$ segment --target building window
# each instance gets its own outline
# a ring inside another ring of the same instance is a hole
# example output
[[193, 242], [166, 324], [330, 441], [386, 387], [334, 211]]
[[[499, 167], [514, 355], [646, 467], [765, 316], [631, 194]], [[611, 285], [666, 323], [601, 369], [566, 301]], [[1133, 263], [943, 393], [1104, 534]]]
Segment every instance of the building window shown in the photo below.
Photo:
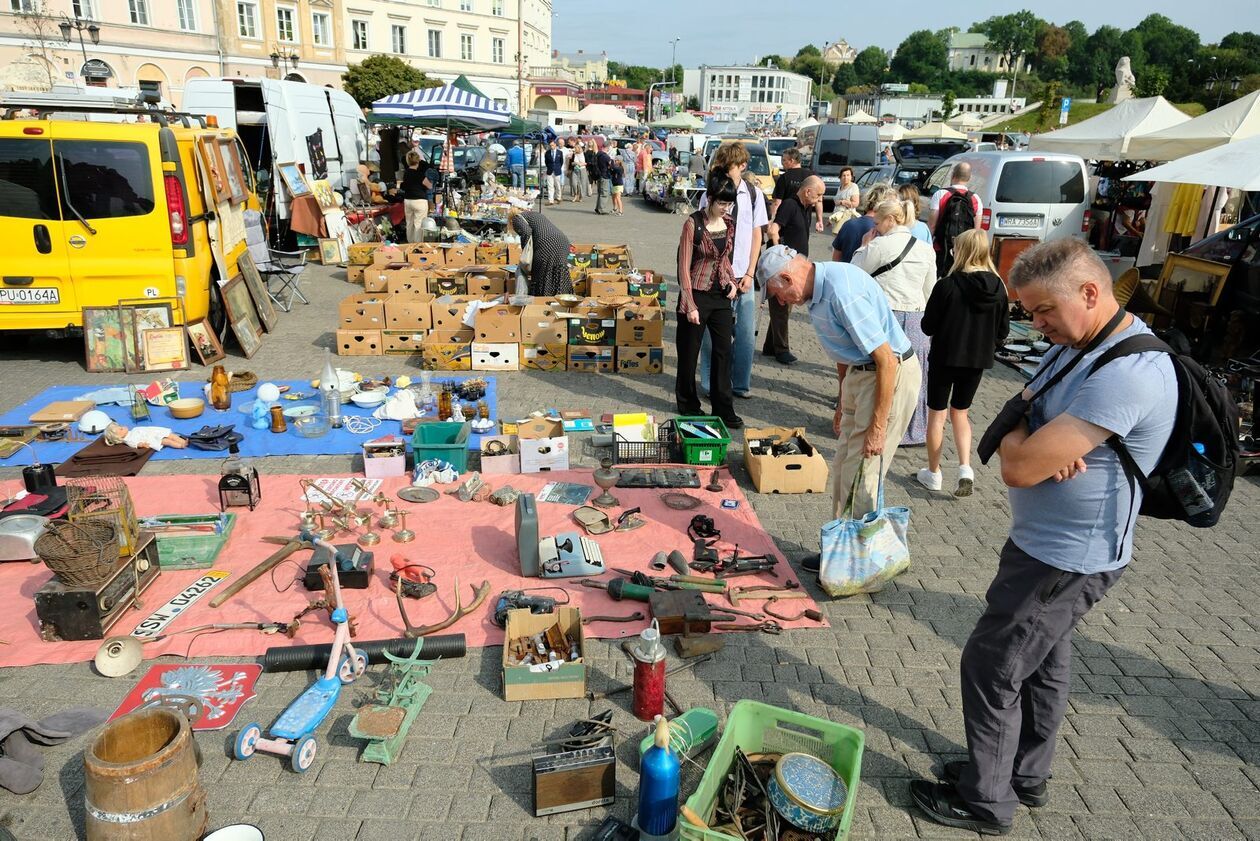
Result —
[[353, 49], [358, 50], [365, 50], [369, 49], [368, 29], [368, 22], [363, 20], [352, 20], [352, 37]]
[[129, 7], [130, 23], [138, 25], [149, 26], [149, 17], [147, 4], [147, 0], [129, 0]]
[[472, 61], [474, 52], [473, 35], [465, 33], [460, 35], [460, 58], [464, 61]]
[[34, 13], [36, 10], [36, 0], [10, 0], [10, 5], [11, 11], [19, 13]]
[[[94, 10], [92, 0], [73, 0], [72, 5], [72, 11], [77, 18], [88, 20], [95, 18]], [[14, 0], [13, 7], [13, 11], [28, 11], [33, 8], [34, 0], [21, 0], [20, 4], [18, 0]]]
[[473, 4], [472, 0], [460, 0], [460, 10], [466, 12], [473, 12]]
[[291, 8], [281, 8], [276, 9], [277, 39], [282, 42], [293, 43], [297, 41], [294, 24], [294, 10]]
[[427, 5], [431, 7], [440, 8], [441, 4], [441, 0], [427, 0]]
[[504, 51], [505, 43], [503, 38], [492, 38], [492, 62], [501, 64], [504, 63]]
[[325, 13], [312, 13], [312, 35], [313, 43], [320, 46], [332, 46], [332, 39], [331, 20], [329, 14]]
[[197, 27], [196, 18], [195, 0], [177, 0], [176, 4], [179, 26], [182, 31], [196, 31]]
[[495, 105], [501, 109], [508, 110], [508, 103], [507, 99], [503, 98], [495, 98], [494, 101]]
[[497, 16], [504, 16], [504, 5], [503, 0], [492, 0], [492, 15]]
[[432, 58], [441, 58], [441, 31], [430, 29], [428, 32], [428, 56]]
[[394, 53], [398, 55], [405, 55], [407, 50], [406, 47], [406, 26], [395, 24], [391, 26], [391, 44]]
[[257, 4], [253, 2], [237, 2], [238, 29], [239, 35], [243, 38], [256, 39], [258, 35]]

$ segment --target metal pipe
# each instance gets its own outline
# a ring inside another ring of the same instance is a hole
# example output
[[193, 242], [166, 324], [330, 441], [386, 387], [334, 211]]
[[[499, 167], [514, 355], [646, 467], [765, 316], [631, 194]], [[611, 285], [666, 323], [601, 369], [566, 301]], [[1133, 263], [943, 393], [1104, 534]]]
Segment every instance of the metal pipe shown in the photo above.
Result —
[[[331, 644], [271, 647], [265, 653], [263, 659], [264, 672], [285, 672], [324, 668], [331, 651]], [[424, 637], [421, 653], [424, 659], [448, 659], [461, 658], [466, 655], [466, 638], [463, 633]], [[382, 661], [386, 652], [399, 657], [409, 656], [415, 649], [417, 640], [406, 638], [356, 642], [354, 647], [374, 662]]]

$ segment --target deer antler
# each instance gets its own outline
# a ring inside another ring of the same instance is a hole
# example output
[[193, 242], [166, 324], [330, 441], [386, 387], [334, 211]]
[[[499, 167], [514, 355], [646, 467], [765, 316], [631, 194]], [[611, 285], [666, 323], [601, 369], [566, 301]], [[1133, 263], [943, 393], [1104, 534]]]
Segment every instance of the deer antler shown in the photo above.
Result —
[[440, 631], [452, 626], [462, 618], [481, 607], [489, 596], [490, 586], [489, 581], [483, 581], [481, 585], [473, 588], [474, 600], [467, 608], [463, 607], [460, 594], [459, 579], [455, 577], [455, 609], [448, 618], [432, 625], [424, 626], [414, 626], [410, 623], [403, 600], [402, 591], [403, 580], [401, 574], [395, 582], [396, 601], [404, 624], [406, 637], [413, 639]]

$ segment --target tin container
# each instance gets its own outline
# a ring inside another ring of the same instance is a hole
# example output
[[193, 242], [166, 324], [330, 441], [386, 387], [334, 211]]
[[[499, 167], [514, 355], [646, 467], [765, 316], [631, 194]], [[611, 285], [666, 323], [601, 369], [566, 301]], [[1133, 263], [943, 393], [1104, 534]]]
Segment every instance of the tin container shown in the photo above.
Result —
[[837, 773], [824, 761], [805, 753], [787, 753], [780, 758], [769, 781], [768, 790], [771, 802], [779, 815], [793, 825], [808, 832], [827, 833], [834, 831], [842, 819], [847, 796], [847, 788]]

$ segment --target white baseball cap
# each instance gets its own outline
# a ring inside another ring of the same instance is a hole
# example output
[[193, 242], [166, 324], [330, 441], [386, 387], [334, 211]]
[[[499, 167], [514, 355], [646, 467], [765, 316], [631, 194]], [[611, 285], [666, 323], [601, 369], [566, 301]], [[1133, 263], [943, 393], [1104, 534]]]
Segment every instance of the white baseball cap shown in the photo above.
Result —
[[775, 245], [763, 251], [759, 259], [756, 270], [757, 280], [764, 289], [768, 284], [769, 280], [779, 275], [788, 264], [799, 255], [797, 251], [785, 245]]

